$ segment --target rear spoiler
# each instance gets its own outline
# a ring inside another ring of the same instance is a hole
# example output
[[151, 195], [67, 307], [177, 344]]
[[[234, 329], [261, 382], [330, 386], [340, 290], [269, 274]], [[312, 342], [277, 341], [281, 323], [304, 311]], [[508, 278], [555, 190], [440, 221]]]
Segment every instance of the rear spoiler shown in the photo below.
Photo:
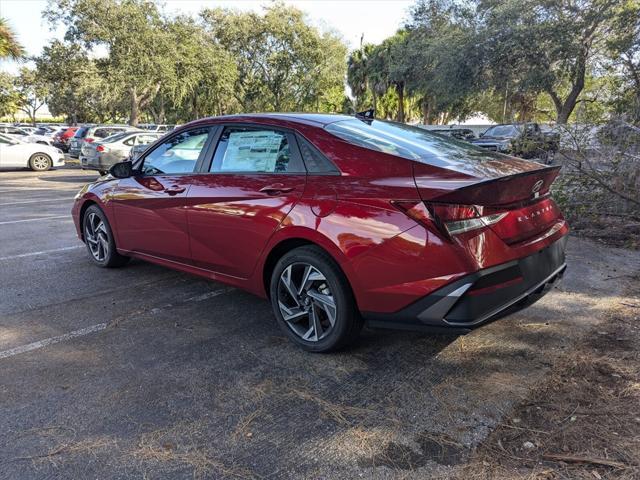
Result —
[[[428, 199], [422, 198], [433, 202], [437, 202], [491, 206], [507, 205], [533, 199], [546, 194], [557, 177], [561, 168], [560, 166], [547, 166], [542, 168], [501, 177], [484, 180], [461, 186]], [[420, 191], [419, 178], [415, 178]]]

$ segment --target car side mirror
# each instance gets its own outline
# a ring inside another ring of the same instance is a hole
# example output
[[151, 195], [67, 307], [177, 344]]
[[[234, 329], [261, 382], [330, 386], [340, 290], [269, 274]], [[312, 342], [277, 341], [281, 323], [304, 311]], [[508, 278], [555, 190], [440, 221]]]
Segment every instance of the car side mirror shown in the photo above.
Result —
[[109, 174], [116, 178], [130, 178], [133, 174], [132, 161], [125, 161], [114, 164], [109, 170]]

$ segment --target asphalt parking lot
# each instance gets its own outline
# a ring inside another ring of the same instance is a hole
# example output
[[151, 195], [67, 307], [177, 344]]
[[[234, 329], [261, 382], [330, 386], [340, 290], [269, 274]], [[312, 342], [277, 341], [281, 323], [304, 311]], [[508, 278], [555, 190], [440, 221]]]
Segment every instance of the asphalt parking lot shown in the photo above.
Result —
[[123, 269], [104, 270], [93, 267], [76, 235], [69, 212], [75, 192], [96, 175], [71, 167], [48, 172], [0, 171], [0, 478], [428, 478], [447, 475], [465, 460], [468, 453], [544, 375], [558, 356], [604, 317], [605, 312], [623, 300], [624, 277], [640, 270], [639, 252], [609, 249], [573, 237], [569, 245], [567, 275], [561, 284], [533, 307], [491, 324], [464, 337], [366, 330], [357, 346], [339, 354], [315, 355], [296, 349], [278, 330], [266, 301], [227, 287], [135, 260]]

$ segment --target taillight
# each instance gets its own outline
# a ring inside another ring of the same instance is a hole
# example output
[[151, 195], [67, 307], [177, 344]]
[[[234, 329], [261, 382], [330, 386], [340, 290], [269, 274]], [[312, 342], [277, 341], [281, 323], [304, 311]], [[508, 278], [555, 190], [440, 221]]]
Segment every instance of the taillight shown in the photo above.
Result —
[[482, 215], [484, 208], [480, 206], [468, 205], [436, 204], [431, 204], [432, 212], [441, 220], [449, 235], [457, 235], [471, 231], [487, 227], [497, 223], [507, 215], [507, 211]]
[[84, 138], [85, 142], [90, 143], [94, 142], [94, 139], [92, 138], [85, 138], [85, 140]]
[[485, 208], [481, 206], [468, 205], [446, 204], [429, 203], [405, 201], [393, 201], [392, 204], [414, 220], [424, 226], [435, 225], [438, 229], [445, 237], [449, 237], [488, 227], [497, 223], [509, 214], [506, 212], [495, 212], [495, 210], [487, 214], [483, 214]]
[[105, 151], [105, 147], [103, 145], [99, 145], [96, 147], [96, 151], [99, 152], [103, 152]]

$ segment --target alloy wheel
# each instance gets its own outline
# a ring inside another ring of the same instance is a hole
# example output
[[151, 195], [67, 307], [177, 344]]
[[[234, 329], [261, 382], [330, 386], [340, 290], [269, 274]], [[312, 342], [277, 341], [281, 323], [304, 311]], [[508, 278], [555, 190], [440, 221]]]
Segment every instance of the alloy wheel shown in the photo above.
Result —
[[95, 260], [102, 263], [106, 258], [109, 252], [109, 242], [107, 230], [104, 222], [96, 213], [90, 213], [85, 224], [85, 238], [90, 251]]
[[325, 275], [315, 267], [307, 263], [294, 263], [287, 266], [280, 276], [277, 292], [277, 299], [280, 312], [288, 327], [303, 340], [310, 342], [317, 342], [323, 339], [331, 332], [335, 325], [337, 314], [336, 304], [327, 282]]
[[36, 170], [46, 170], [49, 166], [49, 159], [47, 156], [43, 155], [37, 155], [32, 158], [32, 164]]

